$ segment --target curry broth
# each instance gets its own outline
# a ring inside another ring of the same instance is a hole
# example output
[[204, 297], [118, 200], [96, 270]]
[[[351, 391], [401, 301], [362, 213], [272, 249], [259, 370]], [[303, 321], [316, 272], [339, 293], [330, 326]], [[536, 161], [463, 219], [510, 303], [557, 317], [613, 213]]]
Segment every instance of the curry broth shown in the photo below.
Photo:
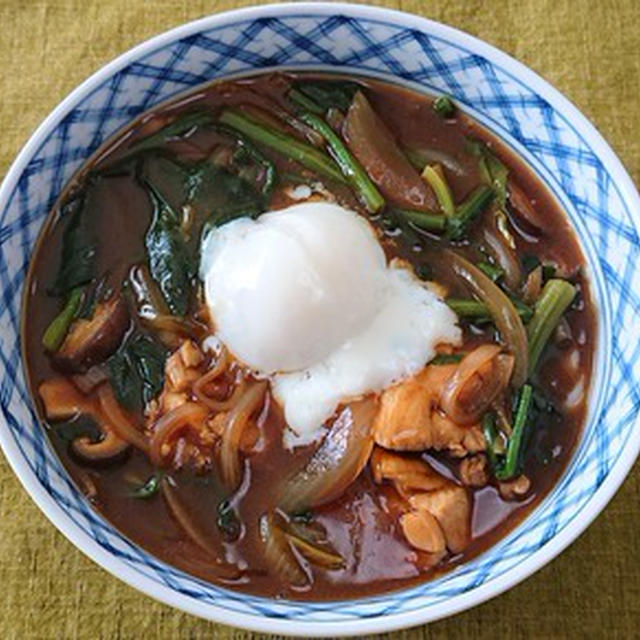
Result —
[[[33, 393], [38, 414], [60, 459], [82, 491], [91, 494], [92, 505], [130, 539], [167, 562], [204, 579], [260, 595], [327, 600], [358, 597], [401, 588], [420, 582], [480, 553], [516, 526], [552, 488], [563, 472], [579, 438], [586, 411], [585, 402], [572, 411], [550, 414], [547, 426], [534, 433], [523, 468], [533, 487], [523, 501], [505, 501], [493, 483], [473, 491], [472, 542], [462, 554], [451, 556], [435, 568], [421, 572], [419, 554], [410, 548], [399, 530], [391, 489], [374, 484], [368, 468], [339, 499], [313, 511], [337, 551], [347, 562], [340, 570], [315, 569], [312, 586], [303, 591], [287, 588], [267, 571], [258, 533], [258, 520], [279, 485], [312, 454], [312, 446], [289, 453], [281, 444], [280, 435], [285, 425], [281, 411], [273, 402], [261, 419], [263, 435], [257, 451], [248, 461], [250, 484], [242, 490], [236, 507], [244, 531], [237, 542], [223, 542], [216, 528], [216, 506], [225, 496], [214, 476], [182, 470], [170, 472], [179, 496], [197, 518], [199, 525], [219, 546], [221, 556], [236, 563], [244, 572], [240, 579], [226, 579], [172, 517], [161, 494], [148, 499], [131, 498], [131, 486], [146, 479], [156, 470], [146, 456], [135, 449], [117, 463], [94, 468], [77, 462], [58, 426], [47, 424], [37, 393]], [[537, 382], [552, 402], [560, 404], [582, 377], [586, 394], [591, 376], [596, 330], [595, 311], [583, 272], [584, 257], [562, 209], [530, 169], [490, 134], [464, 115], [446, 121], [435, 114], [429, 97], [377, 81], [357, 79], [365, 87], [372, 105], [401, 143], [433, 148], [455, 159], [465, 174], [447, 173], [455, 201], [461, 200], [480, 179], [474, 158], [464, 151], [467, 135], [482, 139], [510, 169], [510, 177], [530, 198], [549, 232], [538, 238], [526, 233], [515, 233], [518, 254], [533, 253], [571, 273], [581, 295], [566, 315], [579, 357], [578, 370], [567, 368], [567, 351], [553, 345], [546, 349]], [[144, 235], [151, 219], [150, 201], [131, 176], [117, 174], [100, 180], [93, 216], [100, 243], [97, 259], [100, 272], [108, 272], [110, 282], [122, 282], [131, 264], [144, 259]], [[91, 170], [109, 163], [137, 140], [157, 130], [169, 115], [198, 107], [218, 108], [221, 104], [260, 104], [263, 99], [284, 107], [288, 76], [264, 76], [214, 84], [140, 118], [130, 128], [105, 144], [95, 165], [83, 168], [71, 184], [79, 184]], [[44, 225], [29, 271], [23, 313], [23, 353], [31, 391], [55, 372], [41, 346], [42, 336], [60, 303], [46, 292], [58, 267], [63, 224], [55, 212]], [[448, 287], [451, 295], [465, 296], [465, 289], [429, 255], [436, 241], [427, 233], [417, 233], [417, 238], [406, 238], [381, 215], [372, 218], [388, 258], [404, 258], [416, 268], [427, 267], [432, 278]], [[207, 132], [198, 131], [188, 141], [171, 143], [171, 149], [185, 159], [196, 159], [205, 154], [211, 143]], [[465, 347], [494, 338], [494, 330], [486, 325], [470, 325], [464, 329]], [[444, 453], [423, 454], [439, 470], [455, 478], [457, 461]], [[344, 188], [334, 191], [341, 204], [362, 211], [355, 197]], [[264, 151], [282, 173], [295, 169], [295, 164], [268, 150]], [[462, 242], [455, 247], [470, 258], [479, 259], [479, 252]], [[272, 206], [286, 204], [286, 197], [276, 193]]]

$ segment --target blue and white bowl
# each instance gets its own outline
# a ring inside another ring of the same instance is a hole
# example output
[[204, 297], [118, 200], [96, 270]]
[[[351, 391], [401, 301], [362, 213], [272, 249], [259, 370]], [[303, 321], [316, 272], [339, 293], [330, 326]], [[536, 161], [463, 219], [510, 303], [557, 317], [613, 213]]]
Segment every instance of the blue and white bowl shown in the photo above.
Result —
[[[5, 455], [28, 492], [48, 517], [76, 546], [114, 575], [159, 600], [205, 618], [250, 629], [305, 636], [364, 634], [417, 625], [458, 612], [495, 596], [532, 574], [570, 544], [606, 505], [630, 469], [640, 449], [640, 276], [640, 199], [625, 169], [598, 132], [570, 102], [534, 73], [495, 48], [459, 31], [412, 15], [357, 5], [313, 3], [263, 6], [212, 16], [170, 31], [140, 45], [100, 70], [63, 100], [29, 140], [7, 174], [0, 190], [0, 439]], [[70, 177], [99, 146], [133, 118], [153, 106], [214, 78], [279, 68], [340, 70], [391, 80], [422, 91], [452, 94], [462, 109], [476, 118], [525, 158], [562, 203], [582, 243], [587, 258], [599, 319], [597, 354], [586, 428], [568, 469], [554, 490], [512, 533], [483, 554], [441, 578], [409, 589], [358, 600], [314, 603], [264, 599], [232, 592], [192, 577], [156, 559], [122, 535], [92, 509], [59, 462], [37, 422], [26, 387], [20, 347], [21, 294], [34, 242], [49, 210]]]

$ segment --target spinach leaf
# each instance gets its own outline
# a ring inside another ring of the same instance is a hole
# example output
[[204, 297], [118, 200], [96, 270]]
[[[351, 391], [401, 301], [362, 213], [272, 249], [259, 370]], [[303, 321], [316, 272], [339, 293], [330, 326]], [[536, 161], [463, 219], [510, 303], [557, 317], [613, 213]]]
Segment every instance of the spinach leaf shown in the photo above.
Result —
[[108, 362], [110, 378], [111, 384], [118, 402], [127, 409], [134, 410], [141, 408], [141, 381], [136, 371], [125, 343], [116, 354], [113, 355]]
[[164, 386], [164, 371], [167, 354], [166, 349], [149, 337], [141, 334], [137, 334], [126, 341], [120, 349], [109, 361], [110, 380], [117, 398], [122, 405], [130, 409], [137, 409], [158, 395]]
[[507, 198], [507, 191], [508, 169], [482, 141], [474, 138], [468, 138], [466, 146], [468, 152], [478, 158], [480, 171], [484, 182], [492, 187], [495, 193], [496, 202], [501, 209], [505, 209]]
[[153, 208], [152, 221], [145, 238], [145, 244], [149, 260], [149, 268], [151, 275], [158, 285], [172, 313], [182, 316], [187, 314], [190, 302], [193, 276], [195, 275], [195, 262], [189, 250], [187, 242], [180, 229], [180, 222], [176, 213], [153, 187], [149, 184], [149, 194]]
[[[186, 189], [190, 174], [190, 167], [177, 162], [174, 158], [164, 154], [148, 154], [140, 164], [138, 175], [139, 182], [146, 188], [151, 187], [173, 212], [178, 212], [186, 202]], [[175, 214], [176, 223], [179, 222], [177, 214]]]
[[[192, 165], [181, 164], [165, 156], [155, 154], [145, 159], [139, 175], [140, 180], [148, 190], [153, 208], [152, 221], [145, 238], [150, 274], [158, 285], [172, 314], [185, 316], [189, 309], [193, 285], [199, 259], [199, 243], [204, 227], [217, 226], [238, 217], [257, 215], [265, 209], [264, 188], [270, 190], [274, 180], [273, 167], [261, 164], [262, 155], [252, 147], [240, 144], [233, 153], [236, 173], [216, 163], [213, 157]], [[187, 230], [182, 230], [180, 216], [176, 213], [186, 206], [192, 209], [193, 219]], [[265, 180], [260, 189], [258, 177]]]
[[163, 346], [146, 336], [139, 335], [129, 343], [128, 350], [136, 371], [142, 382], [142, 396], [145, 403], [158, 395], [162, 389], [164, 384], [164, 372], [167, 355], [167, 351]]
[[263, 200], [252, 186], [245, 180], [205, 160], [192, 168], [187, 185], [187, 201], [195, 208], [197, 218], [210, 224], [219, 225], [241, 216], [255, 216], [264, 210], [264, 204]]
[[311, 80], [307, 81], [301, 81], [294, 84], [295, 89], [311, 100], [325, 111], [334, 106], [345, 113], [349, 109], [354, 95], [361, 87], [356, 83], [345, 81], [321, 80]]
[[73, 195], [61, 208], [60, 213], [62, 219], [68, 219], [63, 235], [60, 266], [53, 284], [49, 291], [51, 295], [60, 296], [91, 281], [94, 275], [96, 250], [96, 245], [91, 228], [91, 223], [89, 219], [91, 202], [89, 192], [94, 189], [90, 184]]

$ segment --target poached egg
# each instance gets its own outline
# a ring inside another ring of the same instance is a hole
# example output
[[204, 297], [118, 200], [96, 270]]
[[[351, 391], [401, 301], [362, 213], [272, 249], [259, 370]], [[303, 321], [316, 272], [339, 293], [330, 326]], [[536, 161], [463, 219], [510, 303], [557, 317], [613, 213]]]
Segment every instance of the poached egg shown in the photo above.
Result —
[[333, 203], [313, 201], [262, 214], [258, 219], [239, 218], [211, 231], [202, 243], [200, 272], [205, 288], [205, 295], [217, 336], [235, 357], [260, 375], [270, 379], [273, 395], [283, 409], [288, 428], [283, 441], [290, 447], [308, 444], [323, 434], [322, 426], [343, 402], [383, 389], [418, 372], [434, 355], [438, 343], [458, 344], [462, 336], [454, 312], [407, 267], [396, 261], [389, 263], [370, 223], [358, 214]]

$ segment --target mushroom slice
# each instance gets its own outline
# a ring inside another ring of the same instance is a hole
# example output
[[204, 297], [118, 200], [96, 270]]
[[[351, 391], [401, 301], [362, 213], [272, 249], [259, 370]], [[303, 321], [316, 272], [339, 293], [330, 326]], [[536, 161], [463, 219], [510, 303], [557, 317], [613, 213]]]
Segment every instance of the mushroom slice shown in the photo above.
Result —
[[72, 452], [84, 462], [91, 463], [97, 463], [106, 462], [114, 459], [124, 453], [129, 447], [129, 443], [119, 438], [111, 428], [106, 425], [101, 425], [100, 430], [104, 433], [104, 437], [98, 441], [93, 441], [87, 436], [80, 436], [73, 441], [71, 446]]
[[84, 372], [92, 366], [104, 361], [117, 350], [129, 325], [129, 312], [125, 299], [118, 294], [105, 301], [98, 303], [91, 319], [78, 319], [71, 326], [70, 330], [60, 348], [53, 356], [54, 363], [60, 370], [75, 372]]

